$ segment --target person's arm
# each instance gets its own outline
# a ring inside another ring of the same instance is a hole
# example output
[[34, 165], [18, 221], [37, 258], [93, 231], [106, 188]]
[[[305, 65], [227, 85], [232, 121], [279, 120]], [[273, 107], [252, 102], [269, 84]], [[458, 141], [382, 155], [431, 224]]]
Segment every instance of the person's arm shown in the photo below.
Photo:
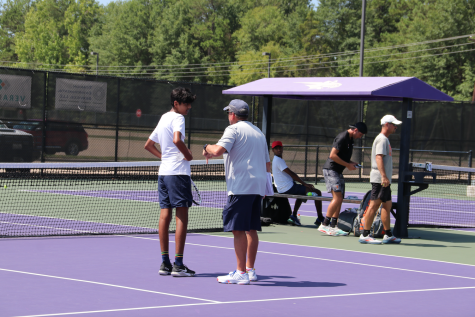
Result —
[[339, 152], [340, 151], [335, 148], [332, 148], [331, 152], [329, 157], [335, 162], [340, 165], [344, 166], [350, 170], [354, 170], [356, 169], [355, 165], [358, 163], [352, 162], [348, 163], [344, 161], [337, 155]]
[[299, 176], [292, 171], [287, 167], [287, 168], [282, 171], [286, 173], [293, 179], [293, 180], [298, 182], [302, 184], [304, 186], [310, 189], [314, 189], [315, 187], [313, 185], [305, 183], [303, 180], [301, 180]]
[[185, 159], [185, 160], [189, 161], [193, 160], [193, 157], [190, 150], [186, 147], [185, 143], [181, 140], [181, 137], [182, 135], [180, 131], [175, 131], [173, 135], [173, 142], [178, 149], [183, 155]]
[[375, 158], [379, 172], [381, 173], [382, 182], [382, 186], [385, 187], [389, 186], [390, 184], [390, 182], [386, 174], [384, 164], [383, 157], [385, 156], [382, 154], [377, 154], [375, 157]]
[[266, 165], [266, 171], [269, 173], [271, 173], [271, 162], [267, 162]]
[[144, 149], [145, 149], [160, 159], [161, 159], [162, 156], [160, 151], [155, 147], [156, 142], [155, 142], [150, 139], [148, 139], [145, 144]]
[[205, 158], [210, 158], [219, 156], [223, 155], [226, 151], [227, 150], [223, 147], [219, 145], [207, 145], [206, 148], [203, 149], [203, 156], [207, 157]]

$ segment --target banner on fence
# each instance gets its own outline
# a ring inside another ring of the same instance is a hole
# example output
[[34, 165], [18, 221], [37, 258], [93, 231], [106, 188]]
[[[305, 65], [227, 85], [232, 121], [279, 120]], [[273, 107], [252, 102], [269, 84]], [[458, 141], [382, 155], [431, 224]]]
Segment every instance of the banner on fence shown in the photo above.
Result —
[[14, 108], [27, 109], [31, 108], [31, 77], [27, 76], [23, 76], [9, 75], [0, 74], [0, 107], [7, 107]]
[[55, 104], [55, 109], [59, 109], [81, 111], [106, 112], [107, 83], [103, 82], [76, 80], [57, 78], [56, 81]]

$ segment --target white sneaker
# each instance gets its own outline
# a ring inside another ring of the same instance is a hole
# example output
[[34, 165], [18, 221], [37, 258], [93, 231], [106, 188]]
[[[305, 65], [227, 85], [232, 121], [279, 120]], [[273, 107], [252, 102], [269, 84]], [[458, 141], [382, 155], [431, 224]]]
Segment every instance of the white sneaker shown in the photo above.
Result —
[[348, 232], [346, 232], [336, 227], [335, 228], [331, 228], [332, 231], [334, 236], [347, 236], [348, 234]]
[[382, 242], [382, 243], [387, 244], [392, 244], [390, 243], [399, 244], [401, 241], [401, 239], [399, 238], [394, 237], [396, 236], [389, 237], [386, 235], [384, 235]]
[[246, 270], [248, 274], [250, 282], [251, 281], [256, 281], [258, 280], [257, 277], [255, 268], [251, 268], [253, 269], [246, 269]]
[[221, 283], [231, 284], [246, 285], [250, 284], [249, 276], [248, 273], [244, 272], [243, 273], [239, 273], [236, 271], [234, 271], [225, 276], [218, 276], [217, 279], [218, 282]]
[[362, 233], [359, 238], [359, 242], [365, 244], [379, 244], [383, 243], [379, 240], [374, 239], [374, 238], [369, 235], [366, 237], [362, 236], [364, 235]]
[[326, 226], [322, 223], [318, 228], [318, 232], [319, 231], [323, 233], [327, 234], [327, 232], [330, 228], [330, 226]]

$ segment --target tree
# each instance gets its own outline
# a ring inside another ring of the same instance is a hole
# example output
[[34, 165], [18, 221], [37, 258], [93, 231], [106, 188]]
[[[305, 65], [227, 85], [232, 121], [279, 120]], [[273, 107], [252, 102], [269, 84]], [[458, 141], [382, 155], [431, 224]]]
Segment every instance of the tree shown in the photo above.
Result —
[[[44, 64], [52, 64], [56, 67], [70, 69], [76, 71], [83, 71], [86, 63], [89, 46], [87, 40], [89, 31], [97, 22], [101, 12], [100, 8], [94, 0], [86, 0], [79, 2], [75, 0], [38, 0], [26, 15], [24, 32], [15, 37], [15, 51], [18, 57], [21, 62], [29, 63], [34, 62]], [[41, 68], [50, 68], [50, 65], [42, 65]]]
[[14, 62], [18, 61], [18, 57], [15, 53], [15, 36], [19, 33], [24, 32], [24, 25], [26, 13], [27, 13], [31, 6], [31, 0], [7, 0], [1, 5], [0, 14], [0, 61], [10, 61]]
[[162, 15], [162, 11], [168, 6], [168, 1], [164, 0], [132, 0], [121, 2], [112, 2], [106, 7], [100, 23], [96, 23], [90, 34], [89, 40], [91, 50], [99, 53], [101, 64], [112, 66], [135, 66], [135, 68], [125, 68], [127, 72], [120, 68], [109, 69], [109, 73], [121, 75], [132, 70], [133, 76], [139, 76], [146, 73], [148, 68], [142, 66], [150, 65], [153, 61], [153, 56], [150, 50], [153, 43], [151, 38], [155, 27], [158, 25]]

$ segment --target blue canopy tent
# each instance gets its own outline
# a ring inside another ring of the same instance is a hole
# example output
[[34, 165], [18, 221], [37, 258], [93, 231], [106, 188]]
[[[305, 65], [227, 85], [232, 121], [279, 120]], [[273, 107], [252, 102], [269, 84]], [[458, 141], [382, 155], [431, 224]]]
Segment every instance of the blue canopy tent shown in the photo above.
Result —
[[[428, 173], [413, 173], [409, 163], [409, 154], [413, 101], [454, 101], [451, 97], [415, 77], [306, 77], [302, 78], [265, 78], [223, 91], [223, 94], [260, 96], [264, 98], [262, 130], [266, 137], [267, 143], [270, 145], [271, 118], [273, 98], [281, 98], [305, 100], [344, 100], [367, 101], [402, 101], [403, 113], [401, 132], [401, 144], [400, 148], [398, 194], [396, 220], [394, 231], [396, 236], [403, 238], [408, 237], [408, 228], [410, 195], [428, 187], [423, 184], [423, 177]], [[417, 190], [411, 192], [411, 186], [419, 186]]]

